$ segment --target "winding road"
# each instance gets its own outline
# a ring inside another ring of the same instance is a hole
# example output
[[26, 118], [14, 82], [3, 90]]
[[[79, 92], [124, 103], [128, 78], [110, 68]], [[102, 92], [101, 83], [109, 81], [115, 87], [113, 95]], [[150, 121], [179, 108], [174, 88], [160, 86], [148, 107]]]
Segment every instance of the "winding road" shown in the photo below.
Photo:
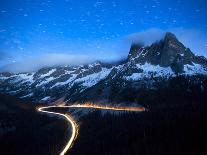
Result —
[[61, 151], [60, 155], [64, 155], [72, 146], [78, 134], [78, 132], [79, 128], [77, 124], [72, 116], [68, 114], [64, 114], [56, 112], [53, 112], [49, 111], [49, 109], [54, 108], [83, 108], [98, 109], [105, 110], [122, 111], [132, 111], [136, 112], [139, 111], [143, 111], [147, 110], [143, 107], [129, 107], [107, 106], [102, 105], [88, 104], [74, 104], [76, 105], [64, 106], [61, 105], [57, 106], [51, 106], [41, 107], [37, 108], [38, 111], [44, 113], [58, 115], [64, 118], [71, 124], [72, 128], [72, 134], [63, 150]]

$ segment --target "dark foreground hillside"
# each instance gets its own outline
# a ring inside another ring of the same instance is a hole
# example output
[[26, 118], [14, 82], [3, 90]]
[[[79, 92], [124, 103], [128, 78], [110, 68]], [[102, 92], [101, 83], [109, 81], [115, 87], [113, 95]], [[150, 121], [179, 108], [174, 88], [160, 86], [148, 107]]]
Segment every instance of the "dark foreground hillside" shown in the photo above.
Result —
[[[127, 112], [120, 114], [107, 114], [103, 116], [99, 110], [83, 117], [78, 122], [80, 127], [79, 134], [71, 150], [67, 154], [74, 155], [167, 155], [206, 155], [207, 153], [205, 140], [207, 116], [207, 90], [193, 85], [190, 89], [185, 89], [185, 85], [181, 85], [177, 80], [170, 88], [161, 88], [157, 90], [143, 90], [139, 92], [138, 101], [150, 110], [145, 112], [131, 113]], [[51, 117], [37, 113], [32, 105], [28, 103], [24, 103], [9, 96], [1, 95], [0, 104], [0, 120], [1, 124], [0, 133], [0, 154], [18, 154], [23, 155], [34, 154], [38, 155], [47, 154], [56, 154], [65, 144], [66, 137], [70, 136], [66, 131], [68, 127], [64, 120]]]
[[143, 90], [140, 94], [139, 101], [144, 105], [149, 107], [149, 111], [140, 113], [125, 113], [121, 115], [109, 115], [101, 116], [100, 112], [94, 112], [80, 120], [80, 134], [75, 144], [70, 153], [80, 155], [155, 155], [207, 155], [206, 138], [207, 106], [207, 95], [206, 91], [200, 91], [194, 87], [191, 89], [195, 91], [184, 91], [183, 87], [174, 87], [174, 88], [145, 91]]
[[50, 117], [40, 114], [36, 112], [34, 106], [29, 103], [22, 103], [21, 101], [9, 96], [4, 95], [0, 95], [0, 154], [3, 155], [43, 155], [58, 154], [67, 139], [69, 133], [67, 132], [68, 126], [64, 120], [56, 117]]
[[69, 154], [86, 155], [148, 155], [206, 155], [207, 151], [206, 146], [204, 135], [206, 135], [206, 130], [205, 126], [206, 122], [206, 111], [204, 111], [204, 107], [200, 108], [188, 107], [190, 108], [172, 109], [161, 109], [157, 111], [145, 112], [139, 114], [131, 113], [132, 114], [127, 113], [121, 116], [117, 116], [107, 115], [103, 117], [97, 112], [89, 115], [81, 120], [80, 134], [74, 146]]

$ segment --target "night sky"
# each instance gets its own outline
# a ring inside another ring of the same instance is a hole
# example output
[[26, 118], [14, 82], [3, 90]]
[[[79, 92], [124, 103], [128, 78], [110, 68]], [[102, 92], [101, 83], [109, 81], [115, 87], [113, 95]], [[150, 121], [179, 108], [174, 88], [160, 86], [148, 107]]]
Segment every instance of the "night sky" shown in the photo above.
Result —
[[79, 57], [91, 57], [92, 59], [115, 60], [122, 58], [127, 55], [128, 49], [127, 39], [130, 34], [134, 33], [139, 34], [140, 31], [154, 31], [158, 32], [165, 31], [173, 31], [179, 35], [177, 36], [199, 54], [206, 56], [207, 42], [207, 0], [119, 0], [0, 0], [0, 66], [7, 64], [14, 64], [31, 59], [35, 58], [35, 60], [46, 55], [60, 56], [60, 62], [63, 57], [75, 56]]

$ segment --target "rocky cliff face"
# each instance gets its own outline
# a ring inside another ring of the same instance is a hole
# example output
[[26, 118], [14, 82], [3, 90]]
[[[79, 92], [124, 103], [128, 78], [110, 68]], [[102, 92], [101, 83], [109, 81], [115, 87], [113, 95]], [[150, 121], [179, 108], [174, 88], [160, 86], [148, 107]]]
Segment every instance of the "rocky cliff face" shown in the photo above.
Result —
[[72, 67], [68, 66], [45, 68], [39, 70], [39, 71], [31, 73], [21, 73], [17, 74], [7, 73], [0, 73], [0, 92], [7, 93], [23, 98], [32, 100], [34, 102], [49, 102], [57, 99], [63, 96], [67, 96], [67, 101], [76, 101], [82, 98], [84, 100], [88, 98], [103, 100], [111, 98], [118, 94], [124, 99], [124, 93], [119, 93], [123, 89], [127, 89], [131, 91], [143, 88], [150, 89], [156, 89], [158, 85], [161, 86], [167, 85], [169, 79], [179, 76], [193, 76], [202, 75], [206, 77], [207, 73], [207, 59], [204, 57], [195, 55], [179, 41], [174, 34], [168, 32], [163, 39], [149, 46], [144, 46], [136, 43], [131, 46], [128, 57], [125, 61], [115, 64], [108, 64], [97, 62], [93, 64], [76, 66]]
[[185, 65], [189, 65], [193, 66], [193, 64], [198, 64], [202, 65], [206, 67], [207, 58], [196, 56], [192, 53], [190, 49], [185, 47], [181, 42], [179, 42], [175, 35], [169, 32], [168, 32], [162, 40], [151, 45], [152, 46], [143, 47], [138, 44], [133, 44], [130, 50], [128, 58], [130, 60], [128, 61], [133, 60], [137, 63], [140, 64], [149, 63], [153, 65], [158, 65], [161, 67], [171, 67], [172, 70], [176, 73], [184, 73], [184, 67]]

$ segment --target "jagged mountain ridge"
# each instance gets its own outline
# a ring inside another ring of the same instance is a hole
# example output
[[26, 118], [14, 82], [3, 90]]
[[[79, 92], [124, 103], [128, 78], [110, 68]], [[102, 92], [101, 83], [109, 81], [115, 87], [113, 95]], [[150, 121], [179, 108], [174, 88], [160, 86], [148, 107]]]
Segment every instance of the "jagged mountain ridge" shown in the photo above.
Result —
[[[67, 91], [72, 92], [73, 86], [76, 86], [77, 91], [82, 91], [87, 88], [95, 84], [103, 78], [108, 75], [111, 70], [111, 66], [109, 64], [105, 64], [100, 62], [95, 62], [97, 63], [87, 65], [83, 65], [72, 67], [67, 66], [63, 67], [58, 67], [44, 68], [32, 73], [18, 73], [20, 74], [2, 73], [1, 76], [1, 91], [5, 92], [9, 92], [11, 94], [19, 96], [22, 98], [31, 98], [32, 100], [39, 101], [52, 100], [61, 97]], [[53, 94], [54, 98], [50, 96]]]
[[188, 48], [187, 48], [180, 42], [178, 40], [174, 34], [167, 32], [164, 38], [164, 39], [151, 45], [152, 46], [143, 47], [138, 44], [133, 44], [131, 47], [128, 58], [129, 60], [133, 60], [137, 63], [140, 64], [149, 63], [153, 65], [158, 65], [161, 67], [171, 67], [172, 70], [176, 73], [183, 73], [184, 71], [184, 65], [187, 65], [200, 64], [204, 66], [207, 66], [207, 59], [203, 57], [199, 57], [194, 55], [192, 51]]
[[137, 89], [144, 87], [151, 89], [155, 89], [157, 84], [161, 81], [163, 85], [169, 79], [179, 75], [190, 76], [201, 74], [203, 75], [207, 75], [207, 59], [204, 57], [196, 56], [178, 40], [174, 34], [168, 32], [163, 39], [149, 46], [143, 46], [137, 43], [132, 44], [128, 57], [126, 60], [117, 64], [107, 64], [99, 62], [87, 65], [83, 65], [71, 67], [72, 66], [56, 67], [44, 68], [32, 73], [18, 73], [20, 74], [4, 73], [0, 73], [0, 85], [1, 83], [0, 92], [7, 93], [23, 98], [28, 98], [35, 102], [49, 102], [57, 99], [65, 95], [68, 101], [74, 101], [90, 99], [94, 96], [93, 99], [102, 100], [109, 99], [109, 93], [121, 84], [121, 88], [126, 87], [130, 89], [136, 88]]

